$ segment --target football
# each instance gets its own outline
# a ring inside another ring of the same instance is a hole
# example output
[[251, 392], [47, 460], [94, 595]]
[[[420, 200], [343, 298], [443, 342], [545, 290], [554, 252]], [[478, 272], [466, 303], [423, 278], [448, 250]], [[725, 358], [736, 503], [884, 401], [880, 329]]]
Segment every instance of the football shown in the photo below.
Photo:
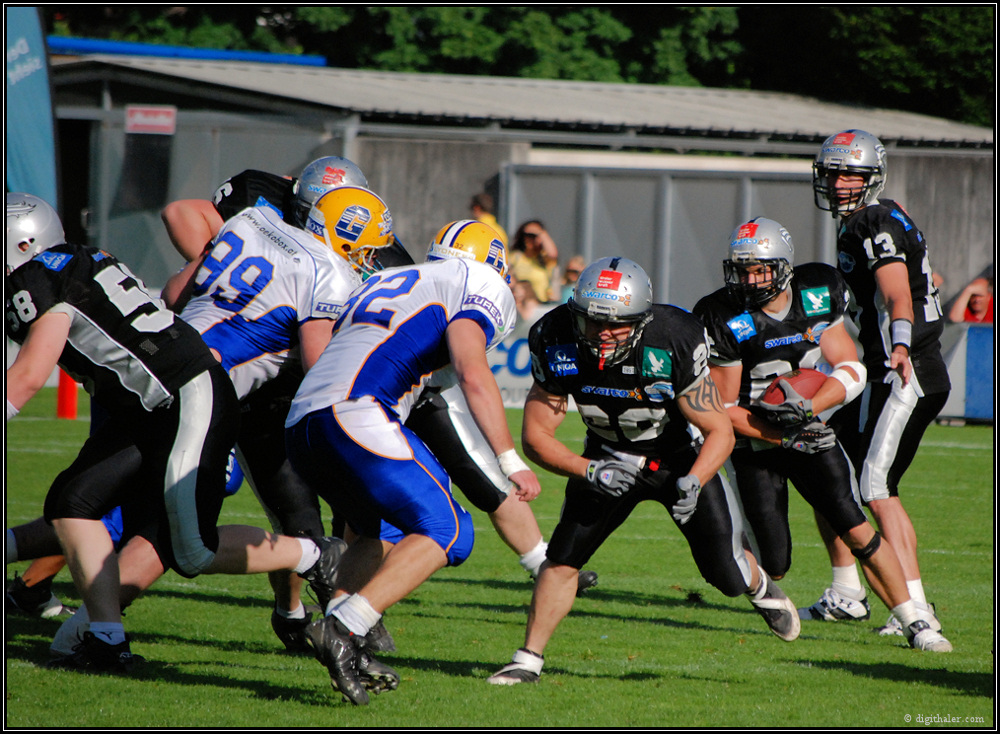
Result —
[[794, 388], [803, 398], [810, 399], [814, 396], [827, 378], [826, 374], [815, 369], [801, 368], [775, 378], [761, 396], [761, 402], [772, 405], [777, 405], [783, 403], [786, 397], [779, 383], [784, 380], [791, 384]]

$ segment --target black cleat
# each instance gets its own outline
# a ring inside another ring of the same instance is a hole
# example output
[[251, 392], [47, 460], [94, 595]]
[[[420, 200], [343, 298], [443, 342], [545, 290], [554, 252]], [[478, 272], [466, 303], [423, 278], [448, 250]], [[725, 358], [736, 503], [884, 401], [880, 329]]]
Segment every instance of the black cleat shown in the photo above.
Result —
[[387, 652], [396, 652], [396, 647], [393, 637], [386, 628], [382, 617], [369, 631], [365, 636], [366, 645], [367, 649], [374, 651]]
[[359, 650], [358, 667], [359, 679], [364, 687], [376, 695], [386, 690], [394, 690], [399, 686], [400, 676], [394, 669], [378, 660], [366, 649]]
[[337, 567], [348, 545], [345, 541], [339, 538], [327, 537], [329, 538], [312, 538], [320, 550], [320, 557], [312, 567], [299, 575], [308, 581], [311, 589], [316, 596], [321, 609], [325, 612], [328, 603], [335, 593], [337, 585]]
[[130, 674], [136, 665], [145, 661], [142, 657], [131, 653], [128, 639], [114, 646], [99, 639], [92, 632], [86, 631], [83, 635], [83, 641], [74, 647], [73, 654], [51, 661], [47, 667], [52, 668], [74, 670], [84, 672]]
[[308, 612], [304, 618], [288, 618], [279, 614], [275, 609], [271, 616], [271, 627], [288, 652], [302, 653], [300, 652], [311, 653], [312, 649], [307, 641], [305, 632], [312, 619], [312, 614]]
[[326, 616], [308, 625], [305, 634], [313, 649], [316, 659], [328, 669], [332, 687], [343, 694], [344, 699], [355, 705], [367, 705], [370, 701], [364, 685], [360, 678], [359, 665], [361, 654], [357, 643], [364, 640], [346, 630], [335, 616]]
[[15, 573], [15, 577], [6, 591], [8, 610], [31, 616], [49, 619], [64, 615], [72, 615], [76, 609], [64, 606], [61, 602], [52, 592], [52, 578], [46, 579], [33, 586], [27, 586], [22, 577]]
[[585, 592], [594, 587], [598, 584], [598, 575], [596, 572], [587, 570], [580, 570], [578, 576], [578, 581], [576, 595], [578, 597], [582, 596]]

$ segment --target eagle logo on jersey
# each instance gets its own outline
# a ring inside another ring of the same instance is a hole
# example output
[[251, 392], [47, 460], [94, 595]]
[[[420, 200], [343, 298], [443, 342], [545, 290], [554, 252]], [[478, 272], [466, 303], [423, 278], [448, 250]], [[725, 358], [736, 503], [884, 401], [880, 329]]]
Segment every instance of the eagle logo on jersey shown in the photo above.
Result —
[[739, 344], [755, 336], [757, 332], [751, 316], [746, 312], [727, 322], [727, 324]]
[[672, 356], [669, 351], [656, 348], [647, 347], [643, 349], [642, 370], [642, 377], [657, 377], [670, 378], [672, 374]]
[[367, 225], [371, 220], [371, 214], [369, 210], [359, 205], [353, 205], [346, 208], [342, 213], [334, 228], [335, 232], [343, 239], [353, 243], [356, 243]]
[[545, 356], [549, 366], [550, 371], [557, 376], [574, 375], [580, 373], [577, 362], [578, 356], [576, 344], [566, 344], [546, 348]]
[[807, 316], [813, 316], [830, 313], [831, 307], [831, 299], [829, 290], [826, 286], [809, 289], [804, 289], [801, 294], [802, 305]]

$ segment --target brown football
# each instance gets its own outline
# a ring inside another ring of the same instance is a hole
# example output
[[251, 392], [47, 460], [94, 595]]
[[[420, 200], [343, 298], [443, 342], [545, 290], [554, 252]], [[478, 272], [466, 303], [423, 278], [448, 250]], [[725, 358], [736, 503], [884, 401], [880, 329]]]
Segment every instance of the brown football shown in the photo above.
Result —
[[810, 399], [814, 396], [827, 378], [826, 374], [815, 369], [801, 368], [775, 378], [761, 396], [761, 402], [773, 405], [778, 405], [785, 401], [786, 397], [779, 383], [783, 380], [788, 382], [803, 398]]

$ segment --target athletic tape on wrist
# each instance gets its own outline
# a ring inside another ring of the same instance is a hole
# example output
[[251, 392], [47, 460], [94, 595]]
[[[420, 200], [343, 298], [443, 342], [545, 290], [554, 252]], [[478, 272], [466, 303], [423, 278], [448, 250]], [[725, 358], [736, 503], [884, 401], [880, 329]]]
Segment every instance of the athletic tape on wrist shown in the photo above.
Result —
[[909, 351], [912, 339], [912, 322], [906, 319], [894, 319], [890, 325], [890, 336], [892, 347], [903, 346]]
[[509, 479], [513, 473], [530, 470], [526, 463], [521, 459], [516, 450], [512, 448], [502, 453], [496, 458], [501, 471]]
[[6, 420], [8, 421], [16, 415], [17, 415], [19, 411], [8, 399], [6, 402]]

